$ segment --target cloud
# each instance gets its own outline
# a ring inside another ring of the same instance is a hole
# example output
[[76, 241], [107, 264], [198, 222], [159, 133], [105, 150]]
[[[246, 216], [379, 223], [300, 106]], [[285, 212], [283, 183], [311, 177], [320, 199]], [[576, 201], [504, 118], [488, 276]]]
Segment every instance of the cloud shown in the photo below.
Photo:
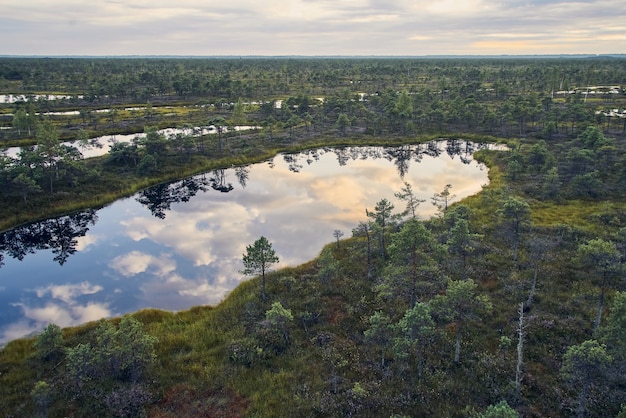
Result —
[[100, 319], [111, 316], [111, 311], [106, 303], [89, 302], [89, 303], [82, 305], [73, 301], [70, 303], [61, 303], [47, 302], [45, 305], [36, 307], [20, 303], [12, 305], [21, 307], [24, 317], [31, 321], [29, 327], [36, 329], [42, 329], [46, 324], [53, 323], [62, 327], [66, 327], [80, 324]]
[[74, 299], [78, 296], [94, 294], [103, 290], [103, 287], [99, 285], [93, 285], [88, 282], [84, 282], [77, 284], [53, 285], [43, 288], [39, 288], [35, 290], [38, 297], [41, 298], [49, 294], [52, 298], [60, 300], [68, 304], [72, 304]]
[[408, 39], [412, 41], [427, 41], [433, 39], [433, 37], [429, 35], [413, 35], [408, 37]]
[[[236, 202], [208, 202], [209, 206], [199, 206], [199, 202], [206, 205], [207, 203], [193, 200], [176, 212], [169, 212], [165, 223], [157, 218], [137, 217], [125, 222], [126, 232], [131, 238], [137, 240], [147, 238], [173, 249], [175, 253], [187, 258], [196, 266], [208, 265], [231, 254], [242, 251], [240, 240], [233, 240], [233, 236], [238, 236], [244, 225], [249, 224], [253, 218], [259, 216], [259, 211], [255, 209], [249, 209]], [[144, 254], [133, 254], [115, 262], [114, 268], [120, 272], [137, 273], [145, 271], [150, 263], [156, 265], [157, 261]]]
[[[625, 52], [619, 27], [626, 17], [626, 3], [620, 0], [580, 1], [520, 1], [495, 2], [483, 0], [441, 0], [436, 2], [421, 0], [346, 0], [341, 2], [326, 0], [270, 0], [262, 2], [247, 0], [234, 0], [220, 3], [197, 0], [149, 1], [140, 0], [84, 2], [76, 0], [45, 1], [41, 0], [4, 3], [0, 24], [0, 35], [11, 41], [5, 45], [4, 54], [81, 54], [96, 55], [153, 54], [176, 55], [286, 55], [290, 54], [307, 55], [405, 55], [491, 53], [501, 50], [505, 54], [510, 46], [521, 53], [592, 53]], [[484, 43], [484, 37], [502, 33], [506, 36], [511, 33], [536, 34], [540, 41], [523, 44], [506, 44]], [[586, 39], [569, 34], [569, 29], [584, 28], [588, 31]]]
[[30, 321], [26, 319], [22, 319], [7, 326], [3, 329], [0, 335], [0, 344], [2, 344], [15, 339], [22, 338], [27, 335], [30, 335], [40, 331], [45, 327], [45, 325], [37, 324]]
[[[220, 242], [219, 238], [214, 236], [209, 240], [203, 242], [203, 238], [208, 230], [200, 228], [194, 231], [185, 231], [185, 221], [189, 221], [189, 217], [178, 214], [174, 218], [180, 217], [182, 230], [178, 228], [176, 233], [170, 234], [168, 229], [155, 229], [156, 233], [148, 238], [152, 241], [173, 248], [178, 255], [193, 257], [196, 269], [187, 269], [184, 265], [179, 267], [171, 254], [156, 256], [136, 251], [115, 258], [108, 264], [116, 273], [126, 277], [144, 275], [138, 280], [140, 292], [134, 295], [140, 301], [140, 306], [154, 306], [163, 309], [177, 310], [196, 305], [215, 304], [222, 300], [228, 291], [237, 286], [242, 277], [238, 272], [241, 267], [239, 258], [232, 256], [234, 250], [214, 244]], [[244, 245], [232, 239], [232, 232], [227, 232], [223, 240], [237, 246]], [[195, 279], [184, 277], [185, 272], [195, 275]], [[207, 247], [207, 242], [214, 242], [212, 247]], [[196, 220], [191, 219], [191, 225], [195, 225]], [[131, 221], [129, 228], [133, 229]], [[205, 245], [195, 245], [200, 242]]]
[[22, 312], [21, 319], [6, 326], [0, 331], [0, 343], [4, 342], [40, 331], [49, 323], [53, 323], [61, 327], [73, 326], [108, 317], [113, 315], [108, 303], [92, 301], [82, 304], [76, 299], [86, 295], [93, 295], [104, 290], [101, 286], [86, 282], [75, 284], [52, 285], [33, 290], [38, 299], [12, 304], [12, 306], [20, 308]]
[[84, 251], [88, 251], [90, 247], [95, 246], [103, 237], [93, 234], [88, 234], [83, 236], [75, 238], [77, 242], [76, 246], [76, 250], [80, 252]]
[[174, 310], [187, 309], [191, 306], [206, 305], [216, 305], [234, 288], [238, 285], [242, 277], [230, 276], [229, 280], [220, 280], [220, 278], [211, 279], [207, 278], [185, 279], [180, 276], [176, 275], [176, 280], [154, 280], [146, 282], [141, 285], [142, 298], [148, 306], [154, 306], [167, 307], [166, 309]]
[[91, 302], [84, 305], [79, 305], [73, 306], [71, 312], [73, 324], [79, 324], [97, 320], [111, 316], [111, 312], [107, 303], [101, 303]]
[[418, 6], [412, 10], [417, 13], [418, 7], [423, 8], [427, 15], [442, 16], [447, 19], [461, 17], [465, 19], [470, 16], [483, 15], [493, 9], [492, 3], [490, 3], [480, 0], [437, 0], [439, 1], [421, 2], [417, 2]]
[[108, 265], [118, 273], [126, 277], [131, 277], [150, 270], [156, 275], [163, 277], [170, 273], [176, 269], [176, 264], [168, 255], [164, 254], [158, 257], [138, 251], [133, 251], [125, 255], [116, 257]]

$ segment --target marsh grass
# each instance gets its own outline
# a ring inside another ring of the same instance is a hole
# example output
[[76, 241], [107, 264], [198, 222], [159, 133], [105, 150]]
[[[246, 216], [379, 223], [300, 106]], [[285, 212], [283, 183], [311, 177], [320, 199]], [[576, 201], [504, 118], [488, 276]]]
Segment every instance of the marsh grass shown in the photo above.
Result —
[[[341, 241], [341, 249], [334, 252], [341, 265], [341, 273], [326, 284], [316, 277], [316, 261], [274, 272], [268, 276], [269, 301], [261, 301], [259, 279], [245, 280], [216, 307], [200, 306], [176, 313], [149, 309], [133, 314], [157, 340], [157, 363], [151, 370], [154, 382], [151, 389], [160, 395], [152, 407], [156, 417], [168, 405], [192, 402], [196, 411], [217, 411], [226, 405], [245, 405], [245, 416], [306, 416], [325, 407], [321, 400], [329, 396], [346, 396], [355, 382], [370, 382], [373, 377], [369, 358], [378, 358], [378, 350], [369, 350], [364, 346], [362, 337], [369, 314], [381, 308], [370, 283], [365, 277], [359, 254], [363, 243], [358, 237]], [[498, 352], [497, 343], [501, 335], [514, 336], [518, 293], [507, 290], [502, 279], [489, 272], [513, 270], [514, 266], [502, 256], [484, 260], [477, 267], [482, 290], [491, 296], [494, 306], [494, 315], [468, 329], [464, 336], [464, 367], [450, 367], [455, 330], [452, 326], [444, 329], [427, 356], [429, 373], [419, 385], [424, 394], [443, 391], [449, 395], [437, 398], [427, 395], [431, 413], [454, 414], [470, 402], [475, 405], [489, 404], [491, 398], [476, 383], [473, 369], [484, 370], [481, 379], [495, 379], [506, 383], [507, 369], [513, 370], [514, 352], [509, 350], [506, 361], [487, 373], [481, 365]], [[554, 271], [543, 274], [529, 324], [525, 357], [525, 371], [531, 376], [523, 389], [527, 402], [542, 405], [542, 410], [557, 411], [558, 405], [544, 399], [545, 393], [555, 393], [553, 386], [560, 385], [555, 375], [563, 350], [583, 336], [592, 323], [595, 287], [583, 279], [573, 280], [570, 269], [555, 275]], [[272, 300], [281, 300], [297, 319], [291, 326], [291, 345], [277, 355], [256, 341], [263, 353], [249, 367], [229, 361], [229, 343], [252, 337]], [[33, 354], [32, 340], [24, 339], [12, 342], [0, 354], [0, 364], [3, 368], [1, 396], [14, 412], [37, 378], [28, 366]], [[67, 347], [90, 339], [97, 322], [64, 330]], [[384, 399], [403, 388], [394, 385], [369, 391], [371, 397]], [[299, 319], [308, 311], [319, 313], [318, 320], [304, 329]], [[333, 352], [316, 343], [316, 337], [325, 333], [332, 336]], [[330, 395], [334, 373], [341, 376], [335, 395]], [[569, 251], [564, 250], [555, 263], [566, 263]], [[481, 198], [461, 202], [473, 206], [483, 204]], [[6, 384], [11, 382], [19, 390], [11, 392]], [[53, 408], [62, 408], [63, 403], [57, 400]], [[394, 409], [377, 409], [375, 415]], [[489, 246], [494, 238], [486, 238]], [[189, 390], [179, 390], [183, 384]], [[483, 222], [480, 217], [473, 222]]]
[[[476, 156], [489, 167], [490, 183], [478, 194], [458, 202], [472, 208], [471, 227], [482, 234], [480, 255], [470, 261], [473, 276], [483, 294], [488, 295], [494, 305], [493, 313], [465, 329], [463, 336], [463, 362], [459, 365], [452, 365], [455, 325], [438, 324], [438, 333], [428, 350], [425, 376], [418, 381], [412, 368], [398, 372], [391, 351], [386, 353], [389, 369], [380, 369], [378, 348], [366, 345], [363, 336], [370, 316], [380, 309], [391, 309], [376, 295], [375, 286], [384, 270], [385, 260], [373, 259], [374, 278], [368, 280], [365, 265], [365, 241], [355, 236], [327, 246], [339, 264], [338, 273], [328, 279], [318, 275], [318, 259], [270, 273], [267, 278], [268, 301], [261, 300], [259, 278], [243, 281], [218, 306], [197, 306], [181, 312], [166, 312], [150, 309], [133, 314], [157, 340], [157, 363], [150, 370], [155, 401], [150, 407], [154, 416], [167, 416], [166, 409], [175, 404], [181, 410], [194, 410], [196, 415], [221, 416], [224, 407], [239, 411], [239, 416], [259, 417], [280, 416], [313, 416], [338, 411], [353, 414], [364, 401], [370, 416], [390, 416], [404, 409], [389, 404], [404, 390], [418, 391], [419, 401], [406, 400], [408, 407], [435, 416], [458, 416], [469, 407], [479, 410], [500, 397], [512, 396], [509, 383], [515, 367], [515, 348], [500, 349], [499, 342], [503, 335], [514, 339], [518, 304], [525, 299], [531, 275], [528, 256], [522, 248], [518, 264], [512, 261], [510, 249], [498, 232], [500, 221], [496, 215], [502, 198], [516, 191], [503, 174], [502, 152], [482, 151]], [[559, 414], [562, 399], [558, 370], [566, 348], [586, 338], [591, 332], [598, 284], [571, 262], [580, 236], [566, 236], [553, 252], [552, 258], [541, 265], [536, 296], [529, 313], [524, 359], [523, 407], [551, 417]], [[559, 224], [567, 224], [585, 234], [608, 233], [607, 224], [621, 208], [621, 202], [577, 201], [549, 202], [529, 199], [533, 232], [549, 238], [556, 237]], [[33, 368], [33, 340], [23, 339], [9, 343], [0, 353], [0, 397], [6, 403], [0, 410], [14, 414], [29, 410], [28, 394], [38, 379], [54, 379], [54, 371]], [[269, 143], [242, 157], [240, 153], [214, 160], [198, 156], [190, 167], [171, 165], [163, 176], [115, 183], [124, 193], [156, 181], [165, 181], [170, 174], [242, 164], [270, 157], [287, 149]], [[264, 315], [274, 301], [279, 301], [293, 313], [294, 320], [289, 325], [290, 345], [277, 349], [263, 325]], [[63, 330], [67, 348], [92, 339], [97, 322]], [[231, 361], [231, 343], [239, 341], [251, 343], [254, 352], [249, 365]], [[367, 399], [356, 399], [351, 391], [358, 382], [368, 393]], [[287, 148], [293, 150], [329, 145], [320, 140]], [[57, 394], [52, 408], [61, 414], [64, 408], [63, 394]], [[343, 138], [337, 143], [350, 146], [352, 139]], [[409, 385], [397, 376], [411, 376]], [[403, 312], [399, 305], [391, 311]]]

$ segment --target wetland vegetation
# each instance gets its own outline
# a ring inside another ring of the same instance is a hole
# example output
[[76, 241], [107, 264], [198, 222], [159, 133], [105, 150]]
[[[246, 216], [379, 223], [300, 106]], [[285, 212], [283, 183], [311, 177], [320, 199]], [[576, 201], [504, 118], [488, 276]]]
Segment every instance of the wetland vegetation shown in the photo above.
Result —
[[[0, 94], [25, 95], [25, 100], [0, 105], [0, 140], [4, 146], [23, 146], [17, 157], [4, 156], [0, 162], [0, 228], [7, 230], [25, 222], [103, 205], [152, 185], [211, 170], [265, 160], [277, 153], [331, 146], [415, 144], [445, 138], [507, 143], [509, 151], [480, 151], [476, 157], [488, 165], [490, 181], [480, 193], [448, 206], [454, 184], [431, 196], [438, 215], [425, 220], [412, 215], [420, 201], [408, 184], [399, 194], [404, 204], [398, 208], [382, 196], [344, 238], [340, 230], [313, 260], [245, 281], [217, 306], [198, 306], [179, 312], [151, 310], [65, 329], [51, 326], [34, 338], [11, 341], [0, 353], [0, 411], [7, 416], [84, 416], [96, 412], [102, 416], [509, 416], [623, 416], [626, 412], [625, 262], [626, 258], [626, 61], [620, 58], [378, 59], [267, 58], [249, 59], [70, 59], [0, 58]], [[106, 156], [82, 159], [79, 145], [98, 135], [141, 132], [147, 135], [127, 143], [117, 143]], [[217, 134], [161, 136], [158, 128], [216, 126]], [[259, 126], [254, 131], [222, 131], [223, 126]], [[48, 93], [67, 97], [53, 101], [38, 96]]]

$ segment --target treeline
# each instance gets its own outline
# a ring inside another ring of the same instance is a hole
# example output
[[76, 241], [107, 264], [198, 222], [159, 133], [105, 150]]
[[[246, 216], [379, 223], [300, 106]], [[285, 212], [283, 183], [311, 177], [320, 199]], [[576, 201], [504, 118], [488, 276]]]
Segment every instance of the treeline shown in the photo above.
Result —
[[[75, 192], [106, 172], [121, 171], [142, 177], [157, 175], [165, 170], [191, 164], [195, 157], [222, 158], [237, 155], [261, 155], [269, 148], [286, 147], [308, 141], [318, 144], [343, 138], [360, 140], [437, 135], [472, 134], [511, 138], [538, 138], [547, 141], [569, 141], [574, 147], [550, 156], [542, 143], [535, 144], [529, 160], [512, 162], [508, 171], [512, 179], [529, 164], [542, 179], [540, 194], [553, 198], [565, 191], [564, 197], [599, 195], [603, 189], [603, 179], [592, 167], [598, 153], [615, 174], [624, 169], [614, 140], [605, 139], [604, 135], [622, 139], [626, 133], [626, 100], [624, 89], [624, 60], [598, 59], [534, 60], [512, 59], [438, 59], [51, 59], [0, 59], [4, 91], [37, 91], [28, 81], [43, 73], [50, 84], [42, 87], [76, 93], [63, 100], [31, 99], [1, 106], [5, 128], [0, 131], [9, 144], [19, 138], [37, 147], [24, 147], [16, 159], [0, 154], [0, 192], [7, 202], [17, 197], [25, 206], [38, 194], [40, 198]], [[99, 83], [99, 77], [109, 82], [122, 78], [130, 84], [123, 89], [134, 89], [156, 80], [191, 76], [210, 84], [215, 77], [228, 79], [226, 84], [250, 82], [250, 92], [227, 92], [206, 88], [184, 93], [172, 87], [162, 88], [157, 95], [177, 103], [168, 107], [151, 103], [157, 94], [145, 99], [141, 107], [127, 108], [119, 104], [136, 100], [111, 91], [91, 95], [84, 89]], [[114, 144], [107, 158], [109, 165], [85, 164], [79, 148], [89, 146], [89, 138], [101, 133], [129, 132], [146, 133], [146, 137]], [[164, 138], [155, 128], [170, 126], [188, 128], [188, 133]], [[193, 128], [215, 126], [217, 135], [193, 134]], [[235, 133], [232, 128], [247, 125], [257, 129]], [[57, 114], [46, 113], [55, 108], [80, 110]], [[61, 144], [61, 140], [75, 140], [77, 145]], [[83, 86], [75, 77], [87, 77]], [[584, 134], [583, 145], [575, 141]]]
[[88, 100], [140, 99], [147, 100], [160, 96], [175, 95], [183, 97], [223, 97], [227, 98], [272, 96], [306, 92], [313, 94], [326, 94], [338, 88], [346, 88], [355, 93], [363, 91], [378, 92], [388, 88], [415, 91], [425, 86], [470, 92], [486, 84], [495, 88], [495, 95], [519, 94], [534, 91], [547, 93], [589, 86], [606, 85], [620, 86], [626, 82], [626, 70], [623, 60], [599, 57], [592, 59], [568, 58], [553, 59], [549, 58], [524, 59], [520, 58], [394, 58], [129, 58], [1, 58], [0, 63], [1, 85], [15, 88], [11, 93], [24, 94], [52, 92], [82, 95]]

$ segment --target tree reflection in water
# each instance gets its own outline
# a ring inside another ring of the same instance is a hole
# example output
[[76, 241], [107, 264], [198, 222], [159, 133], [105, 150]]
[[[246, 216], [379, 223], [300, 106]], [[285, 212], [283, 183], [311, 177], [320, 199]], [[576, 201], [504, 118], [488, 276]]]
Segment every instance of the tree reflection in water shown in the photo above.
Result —
[[193, 177], [184, 179], [184, 180], [172, 183], [162, 184], [143, 190], [136, 199], [140, 203], [146, 206], [154, 216], [160, 219], [165, 219], [166, 212], [170, 210], [173, 203], [183, 202], [187, 202], [199, 192], [206, 192], [209, 181], [204, 175]]
[[[299, 174], [305, 165], [311, 165], [320, 160], [320, 155], [327, 153], [335, 153], [339, 166], [345, 166], [351, 161], [384, 158], [394, 164], [401, 178], [405, 177], [408, 172], [411, 162], [421, 162], [424, 155], [436, 158], [445, 151], [452, 158], [458, 155], [464, 164], [471, 164], [473, 153], [478, 149], [483, 148], [487, 145], [472, 143], [454, 139], [450, 139], [446, 141], [433, 141], [423, 144], [392, 147], [375, 146], [363, 147], [329, 147], [304, 151], [299, 153], [289, 154], [283, 154], [282, 158], [287, 164], [289, 171]], [[144, 190], [136, 200], [146, 206], [156, 218], [164, 219], [172, 203], [187, 202], [200, 191], [206, 191], [208, 185], [215, 190], [226, 194], [235, 188], [228, 178], [233, 172], [241, 188], [245, 188], [249, 178], [250, 169], [246, 166], [232, 168], [213, 170], [207, 180], [207, 173], [179, 181], [160, 185]], [[270, 167], [274, 167], [275, 163], [273, 159], [268, 162]]]
[[88, 231], [90, 225], [95, 225], [97, 217], [95, 208], [83, 211], [65, 216], [32, 223], [12, 229], [0, 235], [0, 262], [6, 255], [22, 261], [27, 254], [32, 254], [40, 250], [51, 250], [54, 255], [53, 260], [61, 265], [67, 261], [68, 257], [77, 251], [77, 238], [85, 236]]
[[212, 172], [213, 176], [209, 179], [211, 183], [211, 187], [215, 190], [224, 193], [228, 193], [234, 189], [233, 185], [226, 180], [226, 173], [224, 169], [217, 169]]
[[[67, 261], [68, 257], [76, 252], [77, 238], [85, 235], [89, 229], [89, 225], [94, 225], [97, 220], [95, 208], [65, 216], [33, 223], [15, 228], [0, 235], [0, 267], [4, 262], [5, 255], [21, 260], [28, 254], [32, 254], [39, 250], [51, 249], [56, 262], [62, 265]], [[344, 166], [351, 161], [383, 158], [395, 164], [401, 179], [407, 174], [411, 162], [420, 162], [424, 156], [437, 157], [445, 151], [452, 159], [458, 155], [463, 163], [468, 164], [472, 162], [472, 156], [475, 151], [485, 147], [485, 145], [451, 139], [446, 141], [434, 141], [424, 144], [393, 147], [351, 147], [314, 149], [295, 154], [287, 154], [282, 156], [290, 171], [298, 173], [303, 169], [305, 162], [308, 166], [320, 160], [320, 155], [327, 153], [334, 153], [340, 166]], [[163, 220], [174, 203], [187, 202], [200, 192], [206, 192], [209, 188], [224, 193], [231, 192], [235, 188], [228, 178], [232, 173], [241, 187], [245, 188], [249, 178], [250, 168], [243, 166], [230, 169], [220, 169], [207, 173], [170, 183], [158, 185], [141, 191], [136, 200], [150, 210], [153, 216]], [[274, 167], [274, 161], [269, 160], [270, 167]]]

